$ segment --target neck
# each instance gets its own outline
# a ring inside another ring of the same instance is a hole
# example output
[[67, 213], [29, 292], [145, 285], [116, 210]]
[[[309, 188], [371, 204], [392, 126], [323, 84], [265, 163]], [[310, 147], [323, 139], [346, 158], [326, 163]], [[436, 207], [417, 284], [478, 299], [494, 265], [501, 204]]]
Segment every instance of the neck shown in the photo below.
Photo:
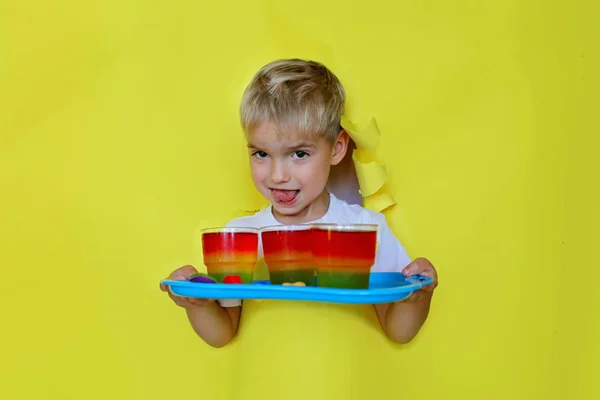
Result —
[[281, 214], [272, 206], [272, 211], [273, 215], [278, 222], [285, 225], [306, 223], [320, 219], [327, 213], [330, 203], [330, 194], [325, 188], [323, 191], [313, 202], [296, 214], [290, 215]]

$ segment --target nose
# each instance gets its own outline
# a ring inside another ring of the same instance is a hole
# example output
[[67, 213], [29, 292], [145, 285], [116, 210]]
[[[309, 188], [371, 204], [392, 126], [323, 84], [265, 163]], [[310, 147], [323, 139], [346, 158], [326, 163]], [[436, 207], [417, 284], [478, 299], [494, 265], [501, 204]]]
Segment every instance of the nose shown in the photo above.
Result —
[[274, 161], [272, 164], [270, 178], [273, 183], [278, 184], [283, 183], [288, 181], [289, 179], [285, 165], [279, 161]]

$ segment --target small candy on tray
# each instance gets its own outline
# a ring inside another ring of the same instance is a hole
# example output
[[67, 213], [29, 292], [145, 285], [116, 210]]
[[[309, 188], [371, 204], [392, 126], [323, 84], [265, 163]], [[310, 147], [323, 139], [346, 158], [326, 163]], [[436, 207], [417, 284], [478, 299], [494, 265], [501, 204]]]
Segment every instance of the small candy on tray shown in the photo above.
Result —
[[243, 284], [243, 282], [240, 277], [241, 276], [235, 275], [228, 275], [223, 279], [223, 283], [226, 284]]
[[201, 283], [216, 283], [216, 280], [212, 279], [209, 275], [201, 273], [192, 274], [189, 280], [190, 282]]

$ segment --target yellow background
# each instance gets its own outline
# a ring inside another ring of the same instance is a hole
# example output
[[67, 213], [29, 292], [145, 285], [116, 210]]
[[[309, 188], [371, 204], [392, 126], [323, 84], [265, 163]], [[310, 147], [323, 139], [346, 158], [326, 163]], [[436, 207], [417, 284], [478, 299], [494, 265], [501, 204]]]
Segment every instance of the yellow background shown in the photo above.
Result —
[[[600, 397], [595, 383], [599, 372], [598, 264], [598, 144], [599, 36], [597, 2], [523, 1], [488, 2], [366, 1], [247, 2], [49, 1], [0, 0], [0, 311], [0, 399], [274, 399], [363, 398], [478, 399], [590, 399]], [[348, 115], [357, 123], [376, 117], [382, 133], [380, 155], [386, 160], [397, 205], [387, 213], [391, 225], [412, 256], [428, 256], [438, 268], [441, 282], [429, 320], [414, 343], [394, 346], [383, 337], [369, 308], [268, 302], [247, 305], [238, 339], [222, 350], [210, 349], [194, 336], [183, 315], [158, 288], [158, 280], [185, 263], [202, 264], [197, 229], [225, 222], [260, 204], [249, 178], [236, 109], [243, 89], [258, 67], [279, 57], [313, 58], [325, 63], [342, 79], [348, 93]]]

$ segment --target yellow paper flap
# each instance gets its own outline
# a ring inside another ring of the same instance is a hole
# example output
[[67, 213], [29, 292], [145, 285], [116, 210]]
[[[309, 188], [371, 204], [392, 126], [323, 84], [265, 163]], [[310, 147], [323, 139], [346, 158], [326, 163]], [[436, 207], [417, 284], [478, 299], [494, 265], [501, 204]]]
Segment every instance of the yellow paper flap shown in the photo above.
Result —
[[342, 116], [341, 125], [346, 131], [355, 143], [357, 148], [353, 152], [352, 156], [360, 188], [360, 193], [363, 198], [363, 207], [380, 212], [394, 205], [395, 201], [392, 195], [384, 191], [379, 193], [382, 189], [388, 178], [387, 171], [385, 164], [382, 160], [377, 159], [375, 149], [379, 142], [380, 134], [375, 118], [372, 118], [365, 126], [359, 127], [352, 122], [348, 117]]
[[353, 157], [355, 167], [360, 187], [360, 192], [363, 198], [373, 195], [383, 186], [387, 179], [387, 171], [384, 165], [377, 162], [363, 163], [357, 160]]
[[346, 131], [356, 144], [359, 149], [363, 149], [372, 150], [377, 146], [380, 135], [380, 131], [374, 118], [371, 119], [368, 124], [363, 127], [359, 127], [346, 117], [342, 115], [341, 125]]
[[381, 212], [396, 204], [395, 200], [389, 193], [385, 192], [380, 192], [382, 193], [377, 193], [371, 196], [366, 197], [364, 200], [364, 207], [369, 209], [374, 210]]

